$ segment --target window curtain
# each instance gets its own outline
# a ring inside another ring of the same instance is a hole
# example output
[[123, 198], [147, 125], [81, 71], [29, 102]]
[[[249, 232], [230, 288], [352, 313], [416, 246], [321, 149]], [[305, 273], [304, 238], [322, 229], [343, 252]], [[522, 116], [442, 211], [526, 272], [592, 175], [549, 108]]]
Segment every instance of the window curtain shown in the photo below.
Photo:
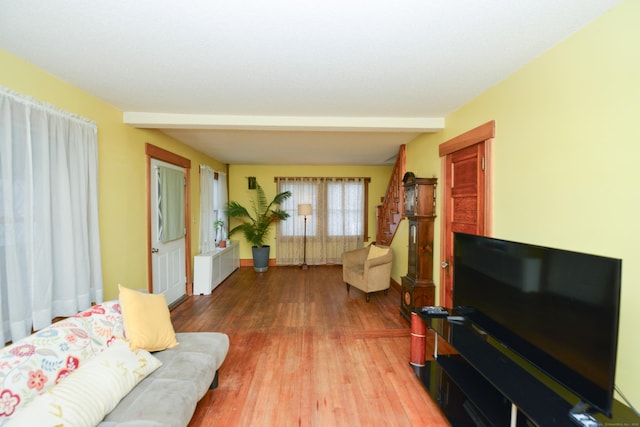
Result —
[[89, 307], [91, 302], [103, 302], [103, 291], [98, 220], [97, 155], [97, 127], [95, 123], [0, 87], [0, 331], [2, 342], [15, 341], [50, 324], [53, 317], [70, 316]]
[[185, 184], [184, 171], [166, 167], [159, 166], [157, 171], [158, 175], [158, 211], [159, 215], [158, 222], [158, 226], [159, 230], [158, 235], [159, 240], [164, 243], [179, 239], [185, 236], [184, 212], [184, 190]]
[[365, 185], [364, 178], [310, 178], [276, 177], [278, 192], [291, 191], [292, 196], [280, 207], [289, 213], [290, 217], [285, 221], [278, 223], [276, 259], [277, 264], [294, 265], [303, 263], [305, 248], [304, 242], [305, 228], [304, 216], [298, 215], [298, 204], [312, 204], [312, 215], [306, 217], [306, 263], [310, 265], [333, 263], [340, 264], [343, 252], [362, 247], [364, 238], [364, 217]]
[[222, 172], [217, 172], [217, 179], [215, 182], [214, 210], [216, 217], [216, 219], [222, 221], [223, 224], [219, 231], [217, 238], [218, 241], [227, 239], [228, 233], [228, 218], [226, 214], [226, 206], [228, 202], [227, 179], [226, 173]]
[[214, 170], [206, 165], [200, 165], [200, 234], [199, 247], [200, 253], [207, 253], [215, 250], [215, 228], [214, 223], [216, 219], [214, 217], [214, 202], [216, 187], [215, 189]]

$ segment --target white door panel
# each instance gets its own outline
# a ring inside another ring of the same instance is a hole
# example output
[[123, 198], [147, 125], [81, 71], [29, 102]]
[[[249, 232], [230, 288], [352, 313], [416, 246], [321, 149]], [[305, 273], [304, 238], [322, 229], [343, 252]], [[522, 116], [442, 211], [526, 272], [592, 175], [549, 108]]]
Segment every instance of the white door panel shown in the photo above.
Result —
[[[165, 225], [170, 218], [161, 218], [159, 203], [161, 197], [158, 168], [163, 167], [176, 170], [184, 173], [183, 168], [153, 159], [151, 163], [151, 199], [152, 253], [152, 271], [153, 293], [164, 293], [168, 304], [173, 303], [184, 295], [186, 291], [185, 240], [184, 233], [181, 237], [166, 241], [162, 242], [163, 222]], [[179, 203], [185, 203], [182, 198]]]

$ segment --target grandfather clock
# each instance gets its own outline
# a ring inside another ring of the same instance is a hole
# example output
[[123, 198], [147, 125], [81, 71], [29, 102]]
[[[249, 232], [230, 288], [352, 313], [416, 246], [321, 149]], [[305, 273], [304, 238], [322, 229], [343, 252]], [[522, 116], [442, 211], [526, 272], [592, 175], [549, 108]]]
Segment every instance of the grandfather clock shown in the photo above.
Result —
[[404, 200], [404, 214], [407, 218], [409, 223], [408, 268], [407, 275], [401, 278], [401, 305], [400, 314], [409, 321], [412, 309], [417, 306], [434, 305], [435, 297], [435, 286], [433, 280], [433, 251], [435, 211], [437, 178], [416, 178], [413, 173], [407, 172], [403, 179], [405, 195]]

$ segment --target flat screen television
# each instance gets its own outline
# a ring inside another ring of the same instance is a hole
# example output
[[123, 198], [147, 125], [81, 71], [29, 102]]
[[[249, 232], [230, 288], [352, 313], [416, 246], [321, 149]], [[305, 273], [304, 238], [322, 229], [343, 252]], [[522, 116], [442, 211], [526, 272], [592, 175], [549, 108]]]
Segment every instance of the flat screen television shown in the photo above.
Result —
[[482, 330], [544, 372], [582, 399], [582, 403], [611, 417], [616, 361], [622, 261], [617, 259], [461, 233], [454, 233], [454, 260], [453, 303], [454, 309]]

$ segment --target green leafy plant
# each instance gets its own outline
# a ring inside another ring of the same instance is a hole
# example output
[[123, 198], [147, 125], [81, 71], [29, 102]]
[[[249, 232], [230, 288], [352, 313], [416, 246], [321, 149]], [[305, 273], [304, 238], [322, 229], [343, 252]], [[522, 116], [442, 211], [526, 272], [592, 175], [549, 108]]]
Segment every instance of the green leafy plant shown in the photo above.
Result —
[[277, 194], [271, 202], [268, 202], [264, 191], [260, 185], [256, 183], [255, 197], [251, 201], [251, 212], [246, 208], [234, 201], [227, 203], [226, 210], [227, 215], [231, 218], [238, 219], [243, 222], [229, 231], [229, 237], [236, 232], [242, 232], [246, 240], [255, 247], [263, 247], [269, 235], [271, 224], [279, 221], [286, 220], [289, 216], [288, 212], [278, 209], [280, 205], [291, 196], [291, 192], [287, 191]]

